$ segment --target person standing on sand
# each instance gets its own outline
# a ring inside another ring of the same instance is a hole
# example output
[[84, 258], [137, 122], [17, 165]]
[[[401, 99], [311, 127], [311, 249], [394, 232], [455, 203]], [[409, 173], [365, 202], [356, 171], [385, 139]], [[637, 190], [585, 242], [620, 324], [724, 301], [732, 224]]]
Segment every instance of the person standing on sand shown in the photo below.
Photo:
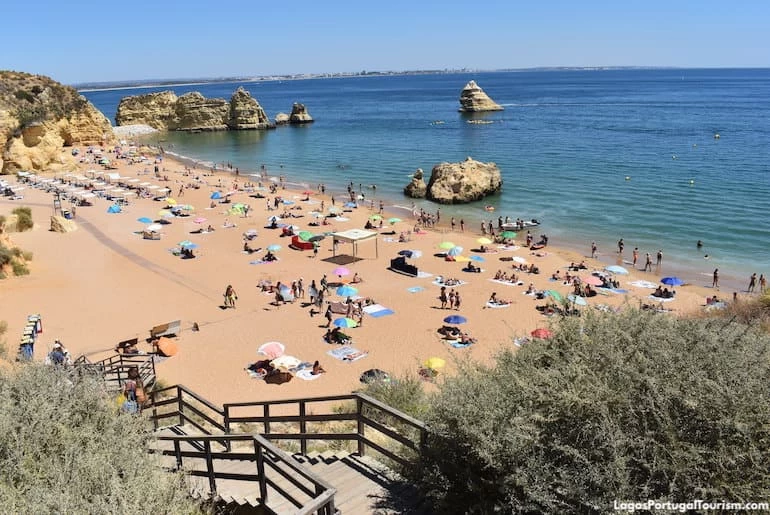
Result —
[[594, 241], [592, 241], [591, 246], [591, 258], [596, 258], [597, 256], [597, 252], [598, 248], [596, 242]]
[[486, 235], [487, 233], [485, 222], [482, 219], [481, 226], [481, 231], [482, 235]]
[[224, 305], [226, 308], [229, 307], [236, 308], [235, 302], [237, 299], [237, 295], [232, 285], [227, 285], [224, 295]]
[[327, 320], [327, 324], [326, 327], [329, 328], [331, 324], [333, 315], [332, 316], [332, 311], [331, 304], [329, 304], [326, 310], [324, 315]]
[[459, 311], [461, 304], [461, 299], [459, 291], [457, 293], [456, 291], [455, 297], [454, 308]]
[[440, 302], [440, 309], [445, 309], [447, 304], [447, 300], [446, 287], [442, 285], [440, 292], [439, 298]]
[[633, 265], [635, 268], [638, 260], [639, 250], [638, 252], [638, 247], [635, 247], [633, 251]]
[[753, 273], [750, 278], [749, 287], [748, 285], [747, 292], [752, 293], [756, 290], [755, 289], [757, 281], [757, 274]]
[[644, 269], [644, 271], [648, 271], [651, 272], [652, 270], [652, 261], [650, 253], [646, 253], [646, 261]]
[[451, 231], [454, 232], [455, 230], [456, 225], [456, 221], [454, 217], [451, 217], [450, 226], [451, 224]]
[[766, 290], [767, 282], [765, 277], [764, 274], [760, 274], [759, 279], [760, 293], [764, 294]]
[[719, 287], [719, 272], [718, 268], [716, 268], [713, 273], [712, 287], [718, 289]]
[[464, 219], [460, 219], [460, 226], [461, 232], [464, 232]]

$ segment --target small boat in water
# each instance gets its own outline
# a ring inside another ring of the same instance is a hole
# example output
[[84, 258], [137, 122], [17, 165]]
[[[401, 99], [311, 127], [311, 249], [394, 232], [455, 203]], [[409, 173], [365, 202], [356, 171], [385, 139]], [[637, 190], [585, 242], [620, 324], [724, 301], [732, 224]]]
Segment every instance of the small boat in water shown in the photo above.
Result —
[[523, 220], [520, 219], [513, 222], [502, 223], [502, 230], [518, 231], [531, 228], [538, 227], [541, 223], [538, 219]]

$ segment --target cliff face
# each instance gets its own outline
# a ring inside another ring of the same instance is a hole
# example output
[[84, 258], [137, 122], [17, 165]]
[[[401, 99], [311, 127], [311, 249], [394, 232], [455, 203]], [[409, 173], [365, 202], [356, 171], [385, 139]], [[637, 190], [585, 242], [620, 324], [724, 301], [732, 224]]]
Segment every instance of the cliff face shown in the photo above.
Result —
[[461, 93], [460, 100], [461, 107], [458, 111], [462, 112], [473, 112], [496, 111], [503, 110], [503, 107], [496, 103], [472, 80], [466, 84]]
[[[444, 204], [451, 204], [466, 203], [482, 199], [486, 196], [499, 192], [502, 186], [502, 180], [500, 171], [495, 163], [483, 163], [468, 157], [465, 161], [458, 163], [442, 163], [434, 166], [425, 194], [426, 198]], [[416, 174], [413, 183], [417, 180]], [[419, 181], [422, 182], [422, 176]]]
[[273, 126], [258, 101], [241, 87], [233, 95], [230, 101], [218, 98], [207, 98], [198, 92], [191, 92], [178, 97], [170, 91], [125, 97], [120, 101], [116, 115], [116, 125], [146, 124], [160, 130], [202, 131], [217, 130], [243, 130], [272, 128]]
[[115, 142], [110, 122], [91, 104], [72, 87], [65, 86], [47, 77], [12, 71], [0, 71], [0, 168], [4, 174], [24, 169], [62, 171], [75, 169], [75, 159], [62, 147], [80, 144], [106, 144]]
[[307, 110], [304, 104], [298, 103], [293, 103], [291, 114], [289, 116], [289, 124], [301, 124], [310, 123], [314, 121], [314, 120]]

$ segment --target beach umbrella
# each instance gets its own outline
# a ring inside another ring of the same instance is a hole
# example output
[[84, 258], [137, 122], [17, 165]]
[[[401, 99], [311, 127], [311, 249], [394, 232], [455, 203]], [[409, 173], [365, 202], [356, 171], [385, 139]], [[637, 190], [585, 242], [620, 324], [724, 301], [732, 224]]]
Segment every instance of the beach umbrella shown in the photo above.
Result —
[[402, 221], [401, 219], [396, 217], [391, 217], [393, 218], [389, 218], [388, 221], [391, 225]]
[[455, 244], [449, 241], [445, 241], [441, 243], [440, 242], [439, 247], [441, 249], [448, 250], [456, 246]]
[[302, 192], [302, 194], [307, 195], [311, 195], [315, 193], [315, 192], [308, 190], [306, 190]]
[[448, 324], [456, 324], [454, 325], [467, 323], [467, 319], [464, 317], [460, 315], [451, 315], [444, 318], [443, 321]]
[[545, 294], [551, 297], [556, 301], [559, 302], [563, 302], [564, 300], [562, 294], [555, 290], [546, 290]]
[[280, 245], [276, 244], [272, 244], [267, 247], [268, 252], [269, 251], [274, 252], [281, 250], [282, 247]]
[[574, 295], [575, 294], [571, 294], [567, 297], [570, 302], [572, 302], [576, 305], [582, 306], [586, 306], [588, 304], [586, 300], [582, 297]]
[[677, 277], [673, 276], [671, 277], [665, 277], [659, 281], [663, 284], [670, 286], [679, 286], [684, 284], [684, 281]]
[[483, 262], [486, 260], [481, 256], [475, 255], [471, 255], [469, 259], [473, 261], [479, 262]]
[[312, 217], [318, 219], [325, 218], [325, 215], [321, 213], [317, 212], [311, 212], [313, 213], [309, 213]]
[[163, 211], [158, 214], [162, 217], [160, 218], [171, 218], [175, 216], [175, 215], [173, 212], [169, 211]]
[[181, 209], [187, 211], [191, 211], [195, 210], [195, 207], [191, 205], [187, 204], [181, 206]]
[[201, 224], [207, 221], [207, 219], [202, 217], [199, 217], [193, 220], [193, 222], [197, 224]]
[[340, 277], [345, 276], [350, 274], [350, 270], [345, 267], [342, 266], [338, 267], [333, 270], [333, 274], [338, 276]]
[[517, 235], [518, 234], [512, 231], [505, 231], [500, 234], [500, 236], [504, 239], [512, 239], [516, 237]]
[[476, 240], [477, 243], [484, 245], [492, 244], [493, 243], [490, 239], [485, 237], [481, 237]]
[[382, 216], [378, 214], [372, 214], [374, 215], [370, 215], [369, 219], [374, 221], [378, 221], [378, 220], [382, 219]]
[[346, 328], [354, 328], [358, 325], [356, 321], [352, 319], [344, 317], [346, 318], [340, 318], [336, 319], [333, 323], [335, 327]]
[[629, 273], [627, 269], [621, 266], [615, 265], [612, 265], [605, 267], [605, 270], [612, 273], [623, 275], [625, 275]]
[[414, 251], [406, 249], [398, 252], [398, 255], [411, 258]]
[[354, 202], [351, 201], [344, 203], [344, 207], [353, 208], [357, 208], [358, 206], [358, 204]]
[[290, 205], [294, 204], [294, 201], [286, 199], [283, 199], [282, 202], [285, 205]]
[[273, 367], [277, 369], [288, 370], [295, 368], [303, 362], [300, 359], [293, 356], [287, 355], [284, 354], [272, 360], [270, 363]]
[[344, 285], [337, 288], [336, 294], [343, 297], [348, 297], [353, 296], [358, 294], [358, 289], [348, 285]]
[[193, 243], [189, 240], [183, 240], [178, 243], [179, 246], [184, 247], [185, 247], [192, 244]]
[[314, 242], [318, 242], [324, 239], [325, 237], [325, 235], [314, 235], [307, 241]]
[[147, 224], [152, 223], [153, 220], [147, 217], [142, 217], [137, 219], [137, 222], [144, 224]]
[[309, 231], [300, 231], [297, 236], [298, 236], [300, 240], [305, 241], [310, 241], [310, 239], [315, 235]]
[[519, 256], [516, 256], [512, 257], [512, 259], [513, 261], [518, 263], [521, 264], [527, 264], [527, 260], [524, 258]]
[[185, 248], [190, 250], [197, 249], [199, 246], [196, 244], [192, 243], [187, 245], [186, 244]]
[[603, 283], [602, 279], [596, 276], [590, 275], [592, 276], [585, 276], [581, 277], [581, 281], [586, 284], [597, 286], [601, 286]]
[[546, 328], [537, 328], [531, 332], [531, 336], [535, 338], [546, 339], [550, 338], [553, 336], [553, 332]]
[[152, 225], [148, 225], [145, 229], [145, 231], [153, 232], [160, 231], [162, 228], [163, 227], [159, 224], [150, 224]]
[[450, 256], [456, 256], [460, 255], [463, 251], [463, 247], [459, 246], [455, 246], [448, 250], [447, 254]]
[[429, 369], [436, 370], [443, 368], [446, 364], [445, 360], [441, 358], [437, 357], [431, 357], [426, 360], [423, 364], [424, 367]]
[[457, 256], [454, 258], [455, 262], [469, 262], [472, 260], [469, 257], [460, 255], [461, 256]]
[[331, 206], [328, 210], [329, 213], [332, 214], [337, 214], [342, 213], [342, 209], [339, 209], [341, 208], [335, 206]]
[[210, 199], [215, 200], [223, 198], [221, 192], [217, 191], [216, 191], [210, 195]]
[[167, 198], [166, 201], [167, 204], [172, 206], [177, 204], [177, 202], [175, 199], [171, 198]]
[[271, 359], [275, 359], [280, 357], [284, 355], [285, 350], [285, 346], [281, 343], [276, 341], [272, 341], [264, 344], [259, 347], [257, 351], [258, 354], [265, 356]]

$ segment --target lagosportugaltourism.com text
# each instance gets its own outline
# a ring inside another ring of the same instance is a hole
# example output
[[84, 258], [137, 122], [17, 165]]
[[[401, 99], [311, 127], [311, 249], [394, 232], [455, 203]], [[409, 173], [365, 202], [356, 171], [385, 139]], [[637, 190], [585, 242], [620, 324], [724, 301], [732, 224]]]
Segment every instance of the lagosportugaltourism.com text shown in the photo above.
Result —
[[770, 510], [770, 502], [738, 502], [716, 501], [695, 500], [684, 502], [675, 502], [648, 500], [643, 502], [621, 501], [614, 501], [613, 509], [616, 511], [631, 513], [638, 511], [651, 511], [674, 512], [683, 513], [690, 510], [703, 511], [741, 510], [745, 511], [764, 510]]

